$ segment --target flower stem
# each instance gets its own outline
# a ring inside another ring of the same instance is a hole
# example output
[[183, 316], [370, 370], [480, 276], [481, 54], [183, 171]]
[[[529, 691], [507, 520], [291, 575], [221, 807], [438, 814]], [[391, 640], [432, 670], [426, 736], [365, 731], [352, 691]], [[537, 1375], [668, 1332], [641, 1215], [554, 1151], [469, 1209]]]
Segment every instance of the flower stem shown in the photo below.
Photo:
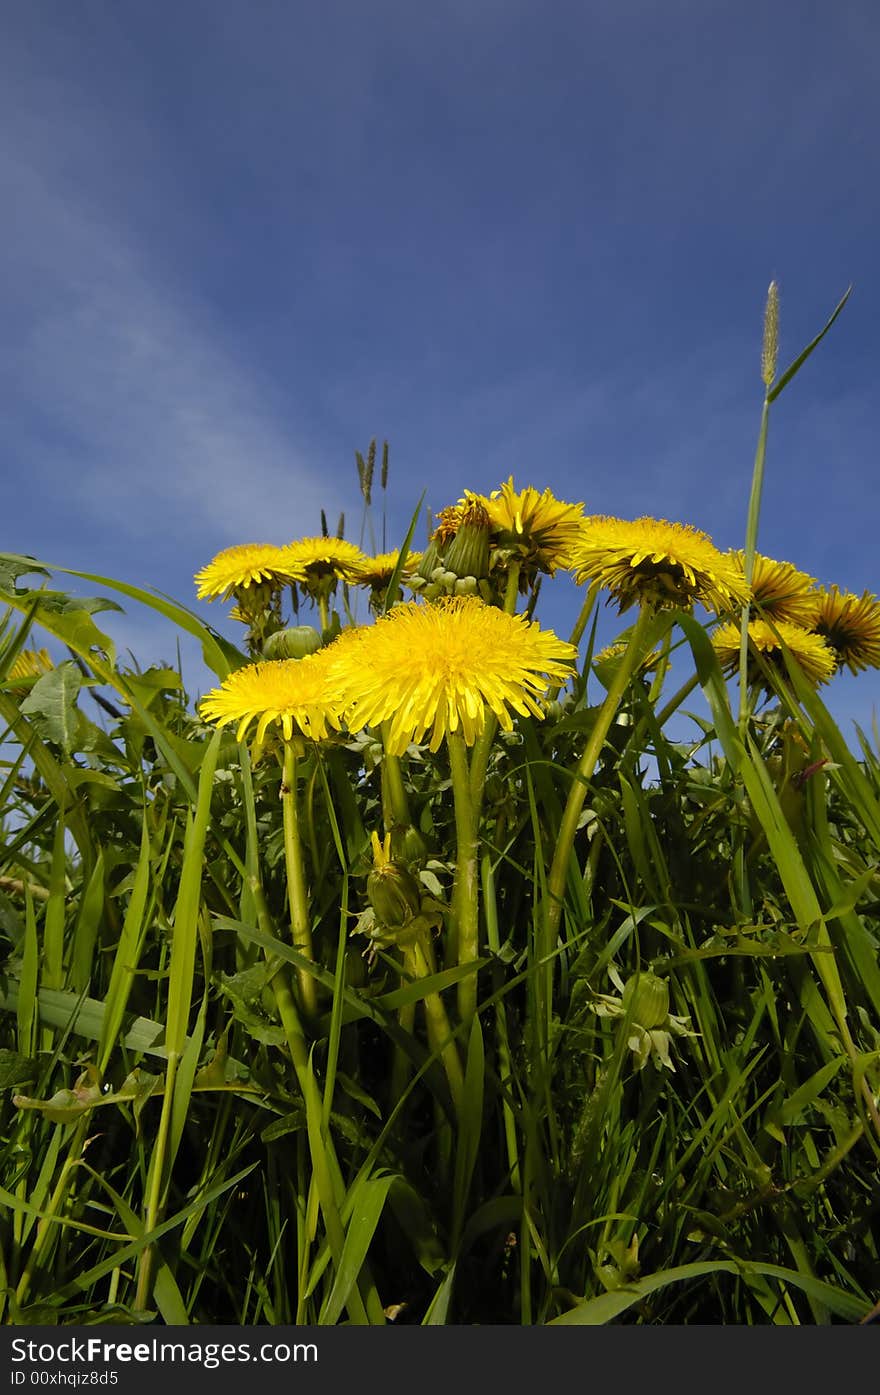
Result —
[[[460, 731], [447, 733], [454, 799], [457, 852], [456, 872], [454, 892], [454, 909], [457, 932], [457, 953], [459, 966], [471, 963], [478, 959], [478, 900], [477, 827], [464, 737]], [[458, 984], [458, 1002], [460, 1019], [468, 1028], [476, 1010], [477, 994], [476, 974], [470, 974]]]
[[[294, 948], [310, 959], [314, 958], [311, 931], [310, 916], [299, 824], [297, 777], [298, 760], [293, 741], [285, 741], [281, 793], [283, 817], [284, 847], [292, 941]], [[315, 1017], [317, 1009], [317, 996], [314, 978], [305, 969], [296, 969], [302, 1006], [308, 1017]]]
[[[492, 711], [486, 710], [483, 729], [474, 746], [471, 759], [470, 790], [475, 822], [478, 822], [487, 769], [492, 746], [498, 727], [497, 719]], [[517, 561], [512, 561], [509, 566], [504, 599], [502, 608], [506, 614], [515, 614], [518, 597], [518, 589], [521, 564]]]
[[516, 613], [516, 609], [519, 591], [519, 582], [521, 570], [521, 563], [517, 560], [512, 560], [509, 564], [504, 597], [502, 608], [505, 613], [512, 615]]
[[317, 597], [321, 629], [322, 633], [327, 631], [330, 626], [328, 599], [327, 594], [322, 591]]
[[391, 817], [391, 822], [405, 828], [411, 823], [407, 794], [403, 779], [400, 758], [388, 752], [388, 738], [390, 722], [382, 723], [382, 734], [384, 749], [382, 768], [383, 785], [387, 800], [387, 810]]
[[[540, 922], [544, 934], [539, 954], [539, 960], [548, 959], [555, 947], [562, 909], [570, 859], [578, 823], [588, 788], [606, 738], [639, 657], [645, 632], [654, 612], [651, 606], [644, 604], [632, 629], [626, 650], [607, 693], [577, 767], [558, 832], [548, 883], [545, 910]], [[550, 1011], [552, 999], [552, 962], [549, 962], [541, 1018], [545, 1029], [549, 1029]]]
[[[463, 1096], [464, 1080], [460, 1057], [447, 1014], [440, 995], [434, 992], [425, 996], [424, 1001], [428, 1038], [431, 1048], [440, 1055], [446, 1074], [456, 1114], [460, 1114]], [[405, 967], [410, 970], [414, 978], [423, 979], [430, 977], [435, 970], [429, 959], [430, 951], [417, 939], [405, 951]]]
[[[287, 965], [280, 963], [271, 979], [271, 985], [293, 1065], [304, 1101], [316, 1087], [313, 1078], [308, 1046], [292, 989]], [[323, 1140], [323, 1149], [315, 1148], [313, 1138], [309, 1137], [313, 1181], [317, 1194], [331, 1252], [337, 1269], [341, 1264], [345, 1235], [333, 1183], [333, 1168], [338, 1169], [333, 1142], [328, 1131]], [[366, 1263], [362, 1268], [359, 1282], [352, 1289], [346, 1305], [353, 1323], [383, 1323], [381, 1307]], [[273, 936], [273, 928], [259, 876], [250, 876], [250, 890], [256, 907], [258, 923], [264, 935]], [[265, 950], [267, 964], [272, 964], [272, 956]], [[362, 1286], [366, 1292], [366, 1306], [360, 1290]]]
[[579, 644], [594, 606], [601, 585], [600, 581], [593, 581], [590, 585], [570, 636], [569, 643], [577, 647]]

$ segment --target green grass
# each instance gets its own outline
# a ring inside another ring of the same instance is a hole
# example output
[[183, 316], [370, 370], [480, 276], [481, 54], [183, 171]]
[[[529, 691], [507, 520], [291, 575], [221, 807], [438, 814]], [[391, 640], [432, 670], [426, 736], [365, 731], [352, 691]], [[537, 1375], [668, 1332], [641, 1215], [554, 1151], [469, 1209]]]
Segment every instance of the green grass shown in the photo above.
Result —
[[[32, 559], [0, 558], [0, 721], [2, 725], [0, 915], [5, 957], [0, 974], [0, 1302], [5, 1323], [336, 1324], [854, 1323], [869, 1314], [880, 1292], [880, 1115], [880, 754], [863, 731], [852, 745], [793, 662], [764, 704], [722, 677], [704, 620], [676, 611], [626, 626], [629, 654], [597, 704], [590, 594], [578, 619], [579, 671], [541, 721], [521, 717], [511, 735], [492, 729], [474, 751], [419, 748], [392, 762], [372, 732], [290, 752], [271, 742], [260, 757], [199, 719], [173, 668], [126, 669], [98, 622], [110, 600], [71, 600]], [[369, 911], [370, 834], [406, 826], [407, 851], [394, 856], [419, 883], [420, 917], [390, 928]], [[148, 605], [198, 638], [218, 682], [247, 658], [181, 605], [83, 570], [69, 573]], [[640, 1021], [622, 985], [650, 969], [669, 989], [669, 1016]], [[15, 657], [48, 634], [72, 656], [39, 678], [11, 678]], [[746, 545], [755, 550], [769, 407], [807, 356], [767, 386]], [[698, 684], [710, 705], [689, 746], [668, 739], [665, 727]], [[671, 647], [691, 656], [694, 675], [675, 696], [665, 690]], [[656, 644], [664, 657], [654, 678], [635, 661]]]

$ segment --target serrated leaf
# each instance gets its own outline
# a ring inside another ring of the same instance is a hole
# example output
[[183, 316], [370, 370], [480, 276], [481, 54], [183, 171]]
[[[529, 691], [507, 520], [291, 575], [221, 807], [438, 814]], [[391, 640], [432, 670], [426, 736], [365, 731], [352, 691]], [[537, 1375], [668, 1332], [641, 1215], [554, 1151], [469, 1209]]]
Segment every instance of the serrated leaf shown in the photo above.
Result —
[[77, 699], [82, 683], [82, 676], [78, 667], [74, 662], [68, 660], [61, 663], [37, 680], [21, 704], [21, 713], [34, 719], [44, 737], [59, 746], [66, 755], [70, 755], [76, 748], [76, 740], [79, 729]]

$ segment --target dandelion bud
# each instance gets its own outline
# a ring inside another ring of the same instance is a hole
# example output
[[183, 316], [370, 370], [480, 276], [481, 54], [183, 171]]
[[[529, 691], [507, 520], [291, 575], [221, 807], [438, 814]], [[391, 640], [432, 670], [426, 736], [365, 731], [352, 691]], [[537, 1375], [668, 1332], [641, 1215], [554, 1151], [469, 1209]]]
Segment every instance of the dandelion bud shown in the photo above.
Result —
[[268, 637], [263, 646], [263, 657], [268, 660], [301, 659], [318, 651], [321, 647], [321, 638], [317, 631], [309, 624], [280, 630]]
[[778, 285], [774, 280], [769, 286], [765, 311], [761, 366], [763, 382], [768, 389], [775, 380], [778, 352], [779, 312]]
[[439, 548], [433, 537], [429, 542], [422, 556], [417, 570], [413, 577], [420, 577], [427, 581], [431, 581], [433, 570], [438, 566], [439, 558]]
[[460, 520], [458, 528], [444, 555], [444, 565], [458, 578], [472, 577], [478, 579], [487, 577], [489, 573], [489, 540], [490, 522], [488, 513], [481, 501], [474, 497], [468, 497], [460, 507]]
[[419, 885], [412, 873], [400, 863], [389, 862], [380, 868], [374, 868], [367, 878], [367, 895], [381, 926], [392, 927], [404, 925], [420, 912], [421, 900]]
[[405, 861], [411, 864], [418, 864], [426, 860], [428, 853], [428, 849], [425, 840], [419, 830], [411, 824], [404, 833], [402, 854]]
[[650, 972], [644, 971], [630, 977], [625, 984], [622, 997], [622, 1003], [625, 1010], [630, 1010], [633, 1023], [647, 1030], [659, 1028], [666, 1022], [669, 1011], [669, 992], [668, 983]]

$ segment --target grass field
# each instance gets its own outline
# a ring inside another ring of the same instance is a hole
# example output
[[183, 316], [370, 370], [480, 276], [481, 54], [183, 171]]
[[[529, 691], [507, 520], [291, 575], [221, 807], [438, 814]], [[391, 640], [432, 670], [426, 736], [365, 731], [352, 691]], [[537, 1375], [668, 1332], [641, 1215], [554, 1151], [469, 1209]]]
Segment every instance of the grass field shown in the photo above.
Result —
[[[835, 673], [880, 666], [880, 605], [760, 556], [757, 540], [769, 412], [822, 335], [785, 372], [777, 373], [775, 299], [770, 293], [762, 365], [765, 394], [744, 549], [730, 555], [684, 523], [596, 518], [536, 487], [468, 497], [437, 515], [425, 553], [413, 554], [421, 512], [394, 555], [371, 559], [340, 536], [228, 550], [198, 571], [199, 596], [233, 606], [241, 642], [234, 645], [180, 604], [79, 569], [98, 599], [73, 599], [70, 579], [26, 557], [0, 557], [2, 787], [0, 1048], [0, 1299], [5, 1323], [807, 1324], [863, 1321], [880, 1296], [880, 1113], [880, 765], [876, 737], [841, 732], [827, 708]], [[200, 641], [217, 686], [197, 708], [174, 668], [124, 664], [100, 626], [103, 609], [147, 604]], [[541, 626], [541, 592], [567, 571], [581, 588], [570, 637]], [[388, 480], [376, 444], [357, 463], [365, 511]], [[666, 734], [698, 689], [709, 705], [687, 744]], [[619, 618], [619, 645], [594, 653], [597, 613], [608, 601]], [[354, 627], [349, 602], [358, 587], [377, 623]]]

